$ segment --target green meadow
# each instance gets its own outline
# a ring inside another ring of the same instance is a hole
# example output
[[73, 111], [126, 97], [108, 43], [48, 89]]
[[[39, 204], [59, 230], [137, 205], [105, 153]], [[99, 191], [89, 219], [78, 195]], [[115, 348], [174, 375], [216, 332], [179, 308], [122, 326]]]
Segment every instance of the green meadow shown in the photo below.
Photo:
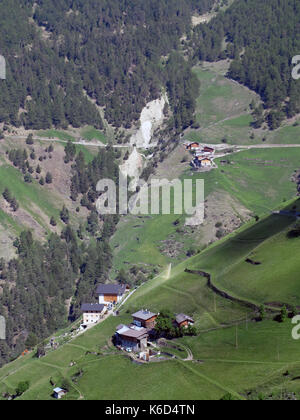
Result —
[[232, 291], [232, 292], [257, 301], [261, 303], [278, 302], [294, 305], [298, 305], [300, 297], [300, 285], [299, 281], [300, 265], [298, 257], [300, 250], [300, 241], [296, 238], [294, 239], [288, 238], [287, 234], [295, 222], [292, 218], [292, 226], [290, 226], [253, 249], [250, 255], [250, 258], [260, 263], [257, 267], [246, 263], [242, 260], [238, 261], [222, 275], [217, 277], [216, 282], [223, 288]]
[[251, 114], [250, 105], [252, 101], [258, 102], [257, 96], [242, 86], [226, 78], [222, 72], [212, 69], [205, 69], [201, 67], [195, 67], [194, 71], [201, 83], [200, 94], [197, 100], [196, 115], [197, 122], [200, 126], [200, 129], [192, 129], [186, 134], [185, 138], [192, 141], [199, 141], [207, 143], [219, 143], [224, 139], [231, 144], [245, 144], [249, 143], [252, 130], [250, 125], [253, 120]]
[[[197, 120], [201, 127], [206, 127], [220, 122], [230, 118], [234, 120], [242, 114], [243, 115], [249, 111], [249, 105], [255, 96], [255, 95], [240, 85], [226, 78], [217, 72], [199, 67], [195, 67], [194, 72], [197, 76], [201, 84], [200, 90], [200, 94], [197, 101], [197, 108], [196, 110]], [[248, 120], [236, 125], [240, 127], [247, 123], [249, 124], [249, 114], [248, 116]]]
[[[271, 319], [256, 323], [252, 311], [244, 306], [215, 294], [209, 289], [205, 278], [185, 272], [186, 268], [197, 270], [205, 270], [211, 273], [213, 282], [235, 296], [233, 285], [222, 282], [231, 270], [235, 270], [247, 256], [264, 257], [263, 263], [269, 264], [269, 271], [275, 274], [281, 263], [280, 252], [286, 259], [291, 250], [289, 240], [283, 235], [294, 223], [294, 218], [272, 215], [256, 223], [251, 223], [198, 255], [164, 272], [138, 289], [122, 308], [119, 317], [112, 317], [39, 360], [30, 355], [15, 361], [0, 369], [0, 392], [13, 391], [20, 381], [29, 380], [30, 388], [20, 399], [51, 399], [52, 389], [50, 378], [58, 387], [66, 377], [72, 384], [67, 399], [96, 399], [101, 400], [136, 399], [168, 400], [185, 399], [219, 399], [228, 393], [237, 399], [275, 397], [286, 391], [299, 393], [300, 385], [298, 379], [300, 370], [299, 353], [299, 342], [292, 339], [292, 325], [289, 320], [281, 324]], [[173, 352], [178, 359], [145, 365], [136, 365], [112, 347], [111, 338], [118, 324], [129, 322], [131, 313], [142, 307], [155, 311], [160, 311], [165, 308], [175, 313], [184, 312], [194, 316], [198, 333], [197, 337], [186, 337], [173, 341], [193, 354], [193, 361], [183, 361], [187, 353]], [[255, 267], [245, 263], [245, 269], [240, 277], [239, 292], [236, 296], [251, 302], [260, 303], [260, 289], [269, 290], [269, 300], [274, 300], [279, 294], [283, 300], [285, 291], [275, 279], [272, 289], [264, 277], [258, 276], [254, 294], [244, 286], [252, 283], [251, 274]], [[290, 272], [297, 264], [296, 259], [290, 256]], [[296, 296], [298, 289], [297, 283], [288, 285]], [[262, 253], [271, 243], [274, 251]], [[81, 375], [76, 380], [76, 374], [80, 371]], [[282, 243], [276, 241], [282, 235]], [[288, 250], [284, 251], [284, 240]], [[76, 362], [72, 368], [70, 362]], [[288, 263], [285, 268], [288, 273]], [[296, 239], [298, 247], [300, 241]]]
[[[47, 221], [43, 218], [43, 214], [49, 218], [50, 221], [51, 216], [58, 217], [60, 209], [57, 206], [57, 198], [41, 187], [38, 184], [35, 180], [30, 184], [29, 183], [25, 183], [22, 174], [17, 169], [9, 165], [2, 165], [0, 168], [0, 191], [4, 191], [5, 188], [9, 188], [13, 196], [17, 197], [18, 201], [25, 210], [42, 226], [47, 230], [48, 226]], [[4, 220], [9, 218], [9, 216], [1, 216]]]
[[196, 115], [197, 122], [201, 128], [189, 130], [185, 136], [186, 140], [215, 144], [225, 141], [229, 144], [237, 145], [260, 144], [264, 141], [268, 144], [298, 144], [300, 137], [300, 129], [299, 118], [293, 126], [288, 120], [283, 126], [276, 130], [272, 131], [265, 129], [254, 129], [250, 126], [253, 121], [252, 112], [250, 105], [254, 99], [255, 104], [259, 104], [259, 99], [257, 95], [246, 88], [231, 80], [225, 77], [226, 71], [225, 67], [211, 66], [211, 68], [195, 67], [194, 71], [198, 78], [201, 84], [200, 93], [197, 100]]
[[[137, 216], [129, 215], [122, 218], [111, 243], [114, 256], [112, 278], [121, 269], [136, 264], [152, 269], [159, 269], [160, 274], [140, 287], [122, 307], [118, 317], [112, 317], [38, 360], [33, 353], [14, 361], [0, 369], [0, 399], [5, 391], [13, 393], [19, 382], [29, 380], [30, 388], [19, 399], [50, 400], [54, 385], [61, 386], [65, 378], [71, 385], [67, 400], [133, 400], [219, 399], [228, 393], [237, 399], [279, 398], [285, 392], [300, 393], [300, 378], [299, 343], [291, 338], [292, 326], [290, 319], [281, 324], [273, 320], [275, 313], [270, 313], [263, 322], [258, 322], [257, 315], [245, 304], [268, 305], [273, 309], [279, 305], [299, 305], [300, 293], [299, 270], [300, 238], [289, 239], [287, 234], [295, 226], [296, 218], [272, 214], [273, 209], [291, 209], [295, 206], [300, 212], [300, 201], [296, 200], [296, 185], [291, 179], [295, 171], [299, 170], [300, 148], [245, 150], [216, 160], [218, 167], [212, 171], [195, 175], [189, 169], [183, 174], [182, 179], [205, 179], [205, 198], [216, 191], [227, 193], [256, 216], [236, 231], [187, 260], [186, 253], [189, 246], [198, 244], [184, 237], [180, 230], [184, 225], [186, 216], [170, 215]], [[197, 104], [197, 120], [202, 129], [190, 131], [186, 138], [210, 143], [219, 142], [226, 137], [232, 144], [248, 144], [252, 131], [249, 104], [256, 96], [216, 71], [195, 68], [201, 83], [201, 92]], [[165, 349], [175, 355], [176, 359], [144, 365], [137, 365], [113, 348], [111, 340], [117, 325], [130, 323], [132, 313], [142, 308], [158, 312], [167, 309], [176, 314], [182, 312], [194, 317], [198, 335], [173, 341], [185, 351], [173, 350], [170, 342]], [[21, 174], [13, 167], [5, 165], [0, 167], [0, 191], [8, 186], [29, 213], [46, 229], [47, 225], [37, 208], [48, 217], [59, 213], [54, 196], [49, 196], [37, 183], [25, 184]], [[260, 142], [264, 135], [268, 143], [297, 143], [300, 132], [299, 126], [287, 126], [273, 132], [256, 132], [252, 143]], [[162, 250], [162, 242], [172, 236], [174, 240], [184, 245], [177, 259], [169, 257]], [[185, 269], [208, 272], [217, 289], [232, 297], [227, 300], [209, 289], [206, 277], [188, 273]], [[87, 126], [80, 134], [87, 140], [106, 142], [104, 134]], [[11, 217], [0, 210], [0, 223], [4, 226], [13, 227], [16, 232], [20, 229]], [[51, 130], [44, 133], [45, 137], [56, 137], [62, 141], [71, 140], [68, 134]], [[78, 146], [89, 162], [94, 156], [94, 149]], [[191, 352], [193, 361], [183, 361]], [[260, 265], [248, 264], [248, 258]]]
[[[287, 149], [260, 149], [245, 151], [227, 156], [216, 161], [218, 168], [205, 173], [191, 175], [191, 171], [185, 172], [183, 179], [204, 179], [205, 185], [205, 197], [216, 191], [223, 191], [228, 193], [255, 215], [268, 215], [273, 209], [281, 206], [296, 195], [296, 184], [290, 181], [294, 171], [299, 169], [300, 149], [285, 148]], [[136, 216], [130, 215], [121, 219], [116, 233], [110, 242], [114, 253], [114, 270], [115, 274], [120, 268], [139, 262], [144, 264], [163, 267], [170, 262], [174, 261], [161, 252], [162, 242], [172, 235], [175, 241], [183, 243], [182, 253], [178, 256], [178, 261], [184, 259], [187, 251], [191, 244], [186, 242], [186, 238], [177, 229], [184, 226], [185, 216], [168, 215], [146, 216]], [[230, 164], [223, 165], [219, 162], [224, 159], [228, 160]], [[179, 227], [173, 224], [179, 218]], [[197, 246], [197, 242], [192, 245]]]
[[74, 137], [67, 132], [60, 130], [51, 129], [47, 130], [42, 130], [37, 132], [36, 134], [40, 137], [58, 139], [64, 141], [75, 141], [75, 137]]
[[88, 126], [88, 127], [85, 128], [81, 130], [81, 136], [86, 140], [91, 141], [95, 140], [99, 141], [104, 144], [107, 144], [108, 141], [105, 135], [102, 131], [98, 130], [93, 127]]

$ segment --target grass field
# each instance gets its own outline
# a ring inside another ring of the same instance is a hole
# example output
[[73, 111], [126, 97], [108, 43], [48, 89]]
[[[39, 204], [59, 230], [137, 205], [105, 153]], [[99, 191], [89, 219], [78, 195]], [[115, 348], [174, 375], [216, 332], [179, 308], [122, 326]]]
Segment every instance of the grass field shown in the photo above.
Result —
[[[58, 387], [66, 377], [72, 384], [66, 399], [105, 400], [219, 399], [230, 392], [237, 399], [256, 398], [260, 395], [277, 397], [288, 391], [300, 395], [300, 374], [299, 343], [291, 338], [292, 325], [290, 321], [280, 324], [270, 319], [260, 322], [254, 322], [255, 313], [245, 306], [215, 294], [208, 286], [206, 278], [185, 272], [185, 268], [210, 272], [214, 285], [233, 297], [258, 305], [279, 303], [300, 305], [299, 270], [300, 239], [287, 239], [287, 233], [295, 223], [295, 218], [270, 214], [273, 209], [295, 206], [296, 185], [290, 181], [294, 171], [299, 170], [300, 149], [281, 149], [258, 149], [229, 155], [229, 164], [222, 165], [217, 159], [218, 169], [203, 174], [193, 175], [188, 169], [182, 178], [203, 178], [205, 182], [205, 198], [216, 191], [226, 192], [254, 214], [260, 216], [259, 222], [252, 220], [235, 232], [186, 261], [186, 250], [191, 245], [201, 247], [192, 237], [184, 237], [174, 224], [179, 216], [128, 216], [122, 219], [110, 244], [114, 252], [113, 275], [120, 269], [138, 263], [154, 269], [158, 267], [162, 273], [138, 289], [122, 308], [118, 317], [112, 317], [39, 360], [31, 354], [0, 368], [0, 400], [4, 391], [13, 392], [20, 381], [30, 381], [30, 389], [19, 399], [52, 399], [51, 379]], [[111, 339], [117, 325], [130, 322], [130, 314], [143, 307], [158, 312], [165, 308], [175, 313], [184, 312], [194, 317], [198, 337], [187, 337], [174, 341], [187, 350], [182, 353], [168, 347], [164, 349], [184, 359], [189, 349], [195, 360], [187, 362], [179, 359], [145, 365], [136, 365], [112, 347]], [[202, 128], [189, 133], [188, 138], [210, 143], [219, 142], [225, 137], [233, 144], [248, 144], [252, 131], [249, 126], [251, 119], [249, 104], [256, 96], [246, 89], [227, 79], [218, 71], [195, 68], [202, 85], [197, 105], [197, 119]], [[12, 167], [0, 166], [0, 191], [8, 186], [27, 211], [46, 229], [47, 225], [35, 208], [40, 208], [46, 216], [58, 215], [56, 204], [36, 183], [25, 185], [19, 172]], [[265, 135], [268, 143], [296, 143], [300, 132], [300, 126], [282, 128], [273, 133], [258, 131], [252, 142], [260, 142]], [[161, 252], [161, 243], [171, 236], [184, 245], [178, 259], [172, 259]], [[106, 141], [102, 133], [88, 127], [81, 134], [88, 140]], [[0, 223], [4, 226], [12, 226], [16, 232], [19, 228], [12, 218], [0, 210]], [[47, 136], [68, 140], [65, 132], [58, 137], [55, 130], [47, 131]], [[94, 153], [78, 145], [89, 161]], [[256, 267], [246, 262], [247, 257], [260, 262]], [[185, 216], [181, 216], [179, 226], [184, 226]], [[81, 369], [83, 375], [71, 381]], [[296, 204], [300, 212], [300, 200]]]
[[[184, 178], [200, 178], [205, 180], [205, 198], [215, 191], [224, 191], [233, 197], [247, 209], [258, 215], [267, 215], [275, 208], [296, 195], [296, 184], [290, 181], [295, 170], [299, 168], [300, 149], [285, 148], [287, 149], [257, 149], [234, 154], [228, 157], [230, 164], [222, 166], [217, 159], [218, 168], [206, 173], [197, 174], [192, 176], [190, 170], [186, 171]], [[176, 261], [180, 261], [185, 257], [187, 249], [191, 246], [191, 239], [177, 232], [178, 227], [173, 224], [179, 217], [175, 215], [162, 216], [162, 215], [141, 217], [129, 215], [121, 220], [116, 233], [111, 242], [111, 246], [114, 251], [114, 268], [116, 272], [122, 267], [138, 262], [162, 267], [173, 260], [161, 252], [162, 241], [173, 235], [175, 241], [183, 243], [182, 252]], [[185, 216], [180, 216], [180, 227], [185, 224]], [[194, 241], [193, 246], [201, 248], [201, 244]]]
[[[292, 339], [292, 324], [288, 321], [282, 324], [272, 321], [267, 321], [260, 323], [251, 323], [239, 325], [237, 331], [235, 327], [209, 332], [195, 339], [189, 338], [179, 339], [191, 349], [195, 357], [202, 360], [204, 364], [196, 367], [203, 373], [209, 375], [211, 379], [220, 380], [224, 386], [235, 389], [238, 380], [241, 393], [246, 396], [249, 391], [255, 391], [266, 396], [279, 394], [284, 388], [294, 392], [299, 396], [300, 386], [299, 382], [293, 379], [299, 375], [299, 342]], [[236, 335], [238, 346], [236, 348]], [[284, 376], [287, 371], [289, 375]]]
[[103, 132], [94, 128], [89, 126], [81, 130], [81, 136], [85, 139], [89, 141], [97, 140], [104, 144], [107, 144], [108, 141], [106, 137]]
[[259, 149], [243, 152], [229, 156], [230, 164], [223, 166], [219, 162], [219, 168], [204, 175], [205, 183], [207, 189], [218, 188], [223, 189], [239, 200], [248, 209], [259, 214], [267, 212], [273, 209], [285, 200], [292, 198], [296, 192], [296, 185], [290, 181], [295, 170], [298, 170], [298, 165], [300, 154], [300, 149], [285, 149], [271, 149], [259, 150]]
[[23, 208], [42, 226], [47, 230], [48, 226], [46, 220], [42, 217], [42, 213], [50, 218], [53, 216], [59, 219], [59, 208], [53, 203], [58, 199], [55, 197], [51, 197], [48, 192], [41, 188], [35, 180], [32, 184], [30, 184], [24, 182], [22, 174], [15, 168], [9, 165], [2, 165], [0, 168], [0, 191], [4, 191], [5, 188], [9, 188], [13, 196], [17, 198], [18, 202], [21, 203]]
[[[15, 197], [19, 205], [19, 210], [15, 213], [10, 213], [4, 208], [0, 210], [0, 238], [6, 249], [0, 251], [0, 255], [10, 259], [14, 254], [14, 249], [12, 245], [14, 238], [20, 234], [24, 229], [32, 229], [38, 239], [43, 240], [52, 230], [50, 224], [51, 217], [54, 217], [57, 223], [57, 233], [63, 225], [60, 219], [60, 210], [66, 203], [70, 211], [70, 216], [76, 227], [82, 216], [75, 212], [75, 204], [71, 205], [66, 202], [68, 192], [65, 183], [64, 169], [67, 173], [69, 169], [64, 167], [63, 160], [65, 143], [60, 146], [58, 141], [54, 146], [54, 155], [52, 160], [47, 160], [45, 169], [42, 164], [42, 175], [45, 176], [47, 170], [53, 174], [53, 184], [41, 186], [36, 178], [36, 174], [33, 174], [31, 183], [25, 183], [23, 174], [16, 168], [7, 162], [4, 158], [6, 151], [16, 147], [24, 148], [24, 141], [20, 140], [7, 139], [5, 143], [2, 143], [1, 152], [0, 179], [0, 195], [2, 200], [2, 194], [6, 187], [9, 189], [13, 197]], [[91, 151], [83, 146], [76, 145], [77, 151], [81, 150], [84, 154], [86, 161], [90, 162], [98, 151], [93, 149]], [[36, 140], [34, 146], [37, 155], [44, 154], [44, 148], [50, 144], [40, 140]], [[30, 160], [34, 170], [37, 165], [37, 161]]]
[[[193, 69], [200, 81], [201, 85], [200, 95], [197, 101], [197, 120], [202, 127], [206, 127], [224, 120], [228, 118], [235, 119], [249, 110], [249, 105], [255, 96], [247, 89], [227, 79], [222, 75], [211, 70], [205, 70], [198, 67]], [[249, 119], [242, 124], [238, 124], [239, 128], [248, 123], [249, 127]]]
[[196, 116], [201, 130], [191, 130], [185, 137], [190, 140], [195, 141], [200, 141], [208, 143], [220, 143], [225, 137], [230, 144], [237, 144], [250, 143], [250, 138], [252, 131], [250, 124], [252, 121], [251, 111], [249, 106], [253, 99], [258, 103], [258, 97], [247, 89], [240, 85], [226, 78], [223, 71], [219, 69], [195, 67], [194, 71], [197, 75], [201, 85], [200, 94], [197, 101]]
[[75, 139], [73, 136], [66, 132], [61, 130], [50, 129], [48, 130], [42, 130], [37, 132], [38, 137], [53, 138], [53, 139], [56, 138], [65, 141], [75, 141]]
[[[291, 338], [292, 324], [288, 321], [282, 324], [269, 320], [260, 323], [252, 322], [250, 310], [214, 294], [208, 287], [204, 278], [184, 272], [185, 268], [208, 270], [218, 283], [250, 253], [274, 241], [274, 248], [277, 243], [276, 238], [284, 233], [293, 222], [290, 217], [270, 216], [257, 223], [253, 223], [202, 253], [164, 273], [144, 285], [126, 302], [119, 317], [112, 317], [54, 352], [39, 360], [30, 355], [16, 361], [0, 369], [0, 391], [13, 391], [21, 380], [30, 380], [30, 389], [20, 398], [25, 399], [51, 399], [52, 388], [50, 378], [59, 386], [64, 378], [72, 378], [80, 369], [84, 373], [73, 383], [67, 399], [107, 399], [111, 400], [126, 399], [189, 399], [219, 399], [230, 392], [236, 399], [256, 398], [260, 395], [275, 397], [286, 391], [300, 393], [300, 382], [294, 379], [299, 376], [300, 364], [298, 356], [299, 343]], [[185, 337], [174, 342], [190, 350], [194, 358], [193, 363], [176, 360], [141, 366], [134, 364], [111, 347], [110, 339], [117, 324], [129, 322], [131, 313], [143, 306], [155, 311], [165, 308], [177, 313], [182, 311], [194, 316], [199, 334], [197, 337]], [[274, 274], [280, 264], [280, 260], [272, 251], [268, 258]], [[241, 284], [239, 289], [245, 299], [252, 300]], [[246, 284], [248, 273], [244, 271], [241, 276]], [[284, 246], [279, 244], [278, 253], [282, 253]], [[279, 287], [274, 281], [273, 291]], [[296, 259], [290, 259], [290, 264], [294, 264]], [[76, 366], [70, 367], [70, 362], [75, 362]], [[294, 283], [294, 294], [298, 286]], [[283, 287], [280, 291], [282, 297], [284, 292]], [[93, 355], [86, 352], [99, 353]]]
[[242, 261], [239, 262], [221, 276], [217, 278], [217, 282], [224, 288], [243, 295], [250, 299], [254, 299], [262, 303], [277, 302], [299, 305], [300, 293], [299, 277], [300, 265], [298, 258], [298, 254], [300, 251], [300, 243], [299, 239], [287, 239], [288, 228], [282, 232], [266, 241], [252, 251], [251, 256], [255, 261], [261, 262], [261, 265], [255, 267]]
[[225, 77], [228, 67], [228, 62], [223, 62], [199, 67], [195, 67], [194, 71], [197, 75], [201, 85], [200, 94], [198, 98], [196, 111], [197, 121], [200, 125], [200, 129], [194, 130], [190, 130], [185, 137], [188, 140], [214, 144], [222, 142], [225, 138], [228, 144], [242, 145], [253, 144], [261, 144], [263, 140], [267, 143], [272, 144], [292, 144], [299, 143], [300, 128], [299, 119], [294, 126], [290, 121], [285, 122], [281, 128], [274, 131], [270, 131], [266, 129], [253, 129], [250, 124], [253, 120], [251, 113], [250, 105], [253, 99], [257, 105], [259, 101], [258, 95], [241, 85]]

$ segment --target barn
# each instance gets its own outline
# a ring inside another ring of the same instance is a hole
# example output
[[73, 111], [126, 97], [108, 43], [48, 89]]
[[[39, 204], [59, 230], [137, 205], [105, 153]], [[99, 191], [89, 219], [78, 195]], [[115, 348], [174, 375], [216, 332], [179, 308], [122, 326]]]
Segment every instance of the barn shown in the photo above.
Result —
[[151, 312], [147, 310], [142, 310], [138, 312], [137, 312], [132, 315], [134, 324], [139, 327], [143, 327], [149, 330], [149, 329], [153, 329], [155, 327], [156, 321], [158, 315], [155, 313]]
[[186, 328], [191, 325], [194, 325], [194, 320], [190, 316], [183, 314], [178, 314], [176, 317], [175, 322], [176, 320], [176, 325], [180, 328]]

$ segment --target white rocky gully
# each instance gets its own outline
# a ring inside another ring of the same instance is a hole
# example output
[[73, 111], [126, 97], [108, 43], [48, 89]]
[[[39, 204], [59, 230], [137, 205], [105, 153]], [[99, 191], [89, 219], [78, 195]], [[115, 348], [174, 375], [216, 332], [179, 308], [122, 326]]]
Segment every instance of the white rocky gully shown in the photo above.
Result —
[[183, 179], [185, 180], [175, 179], [171, 181], [167, 180], [152, 179], [148, 183], [140, 178], [135, 194], [130, 193], [130, 188], [128, 184], [128, 177], [121, 172], [119, 174], [119, 186], [112, 179], [104, 179], [99, 181], [97, 185], [97, 191], [101, 193], [96, 205], [98, 213], [102, 215], [113, 215], [117, 214], [124, 215], [130, 214], [135, 215], [172, 215], [170, 214], [192, 216], [197, 215], [198, 224], [202, 224], [204, 220], [204, 179]]
[[6, 338], [6, 321], [4, 317], [2, 316], [0, 316], [0, 340], [5, 340]]
[[300, 55], [299, 55], [292, 57], [292, 63], [294, 66], [292, 72], [292, 78], [295, 80], [299, 80], [300, 78]]
[[5, 80], [6, 78], [6, 61], [4, 57], [0, 55], [0, 80]]

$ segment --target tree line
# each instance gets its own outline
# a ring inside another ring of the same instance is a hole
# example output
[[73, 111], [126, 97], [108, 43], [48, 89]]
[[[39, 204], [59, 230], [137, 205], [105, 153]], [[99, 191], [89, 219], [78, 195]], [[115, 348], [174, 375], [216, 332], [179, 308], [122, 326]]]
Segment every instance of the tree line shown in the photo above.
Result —
[[[35, 239], [31, 231], [25, 231], [13, 242], [18, 256], [8, 261], [0, 260], [0, 277], [3, 282], [0, 298], [0, 313], [7, 319], [7, 340], [0, 342], [0, 366], [16, 357], [27, 347], [33, 347], [54, 332], [81, 316], [81, 303], [93, 301], [96, 297], [94, 293], [97, 284], [107, 282], [112, 265], [112, 254], [109, 244], [109, 239], [114, 233], [119, 220], [118, 216], [104, 216], [100, 218], [95, 208], [97, 182], [104, 177], [116, 180], [118, 176], [117, 153], [111, 146], [103, 150], [88, 164], [81, 152], [67, 157], [73, 159], [72, 176], [78, 179], [78, 184], [72, 181], [74, 191], [87, 199], [89, 212], [85, 223], [75, 226], [69, 210], [65, 204], [60, 212], [60, 218], [64, 225], [60, 235], [54, 233], [50, 234], [45, 243]], [[27, 150], [17, 149], [8, 153], [12, 163], [22, 170], [27, 171]], [[5, 189], [3, 196], [12, 208], [19, 205], [9, 189]], [[57, 222], [52, 215], [50, 222], [51, 226], [56, 226]], [[70, 153], [70, 145], [66, 145], [66, 153]]]
[[189, 85], [190, 71], [181, 71], [183, 64], [182, 60], [167, 60], [170, 53], [181, 49], [180, 37], [185, 33], [189, 33], [191, 28], [191, 13], [196, 12], [202, 13], [210, 9], [215, 0], [147, 0], [134, 2], [126, 0], [62, 0], [54, 2], [50, 0], [2, 0], [0, 7], [0, 50], [7, 60], [7, 79], [1, 82], [0, 99], [0, 122], [10, 123], [17, 127], [23, 125], [28, 129], [45, 129], [51, 127], [65, 128], [70, 124], [76, 128], [88, 124], [100, 129], [104, 126], [97, 106], [104, 108], [106, 120], [116, 127], [130, 128], [139, 118], [141, 111], [147, 102], [160, 96], [162, 88], [168, 85], [172, 98], [172, 109], [175, 115], [176, 124], [184, 126], [189, 124], [194, 111], [193, 100], [195, 92]]
[[210, 23], [201, 25], [195, 28], [190, 45], [194, 52], [195, 59], [214, 61], [228, 58], [232, 60], [229, 71], [228, 76], [258, 93], [264, 102], [264, 107], [256, 109], [254, 113], [255, 127], [259, 127], [266, 121], [271, 129], [277, 129], [285, 117], [291, 118], [300, 112], [300, 84], [292, 78], [292, 57], [300, 54], [300, 30], [299, 26], [300, 12], [300, 3], [295, 0], [237, 0], [225, 12], [221, 12]]

